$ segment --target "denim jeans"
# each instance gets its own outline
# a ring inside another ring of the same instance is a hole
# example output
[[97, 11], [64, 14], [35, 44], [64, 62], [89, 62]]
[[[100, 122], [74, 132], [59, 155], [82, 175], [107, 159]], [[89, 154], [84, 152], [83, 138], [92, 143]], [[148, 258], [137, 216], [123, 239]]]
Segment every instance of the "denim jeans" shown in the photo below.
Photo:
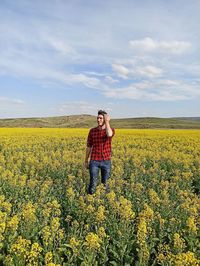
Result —
[[95, 161], [97, 160], [91, 160], [89, 164], [90, 179], [89, 190], [88, 188], [88, 193], [91, 194], [95, 193], [96, 189], [98, 176], [99, 174], [99, 170], [101, 170], [101, 181], [105, 186], [107, 189], [106, 184], [106, 182], [110, 175], [111, 169], [111, 161], [109, 160]]

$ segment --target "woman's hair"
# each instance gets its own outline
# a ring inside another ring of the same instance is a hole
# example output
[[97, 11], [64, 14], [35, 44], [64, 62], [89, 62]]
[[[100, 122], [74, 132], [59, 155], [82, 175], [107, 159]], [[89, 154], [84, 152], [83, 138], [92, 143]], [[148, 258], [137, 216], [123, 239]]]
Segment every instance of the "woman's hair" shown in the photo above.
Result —
[[108, 113], [104, 110], [98, 110], [98, 115], [104, 115]]

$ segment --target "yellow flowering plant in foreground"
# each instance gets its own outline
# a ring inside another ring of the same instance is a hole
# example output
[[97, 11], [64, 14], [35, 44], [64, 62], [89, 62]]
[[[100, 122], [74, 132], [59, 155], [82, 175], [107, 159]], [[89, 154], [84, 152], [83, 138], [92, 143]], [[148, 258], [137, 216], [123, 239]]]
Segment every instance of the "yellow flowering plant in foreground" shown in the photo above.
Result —
[[200, 131], [196, 130], [125, 130], [116, 129], [116, 134], [113, 140], [112, 173], [108, 182], [110, 191], [106, 192], [103, 185], [99, 183], [95, 195], [87, 195], [87, 190], [89, 179], [89, 173], [83, 167], [88, 129], [0, 129], [0, 264], [9, 266], [18, 265], [135, 265], [199, 265], [199, 222], [200, 158]]

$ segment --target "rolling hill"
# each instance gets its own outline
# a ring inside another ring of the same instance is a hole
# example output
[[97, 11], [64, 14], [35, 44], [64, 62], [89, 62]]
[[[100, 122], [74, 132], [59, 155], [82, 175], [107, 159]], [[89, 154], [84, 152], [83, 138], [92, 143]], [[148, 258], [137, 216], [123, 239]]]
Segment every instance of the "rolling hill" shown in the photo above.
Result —
[[[18, 118], [0, 119], [0, 127], [17, 127], [46, 128], [88, 128], [96, 126], [96, 117], [91, 115], [83, 114], [81, 115], [74, 115], [66, 116], [50, 117], [28, 118]], [[111, 119], [111, 126], [117, 128], [155, 128], [188, 129], [200, 129], [200, 117], [182, 117], [168, 118], [146, 117], [140, 118], [129, 118]]]

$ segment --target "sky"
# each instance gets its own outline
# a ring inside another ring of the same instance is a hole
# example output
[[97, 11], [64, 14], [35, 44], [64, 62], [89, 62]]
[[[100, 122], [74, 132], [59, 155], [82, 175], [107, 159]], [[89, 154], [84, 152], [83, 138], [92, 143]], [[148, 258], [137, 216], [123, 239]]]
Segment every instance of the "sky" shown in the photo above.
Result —
[[104, 109], [110, 114], [111, 118], [142, 117], [165, 117], [200, 116], [200, 4], [199, 0], [94, 0], [0, 0], [0, 118], [41, 117], [81, 114], [96, 115], [98, 109]]

